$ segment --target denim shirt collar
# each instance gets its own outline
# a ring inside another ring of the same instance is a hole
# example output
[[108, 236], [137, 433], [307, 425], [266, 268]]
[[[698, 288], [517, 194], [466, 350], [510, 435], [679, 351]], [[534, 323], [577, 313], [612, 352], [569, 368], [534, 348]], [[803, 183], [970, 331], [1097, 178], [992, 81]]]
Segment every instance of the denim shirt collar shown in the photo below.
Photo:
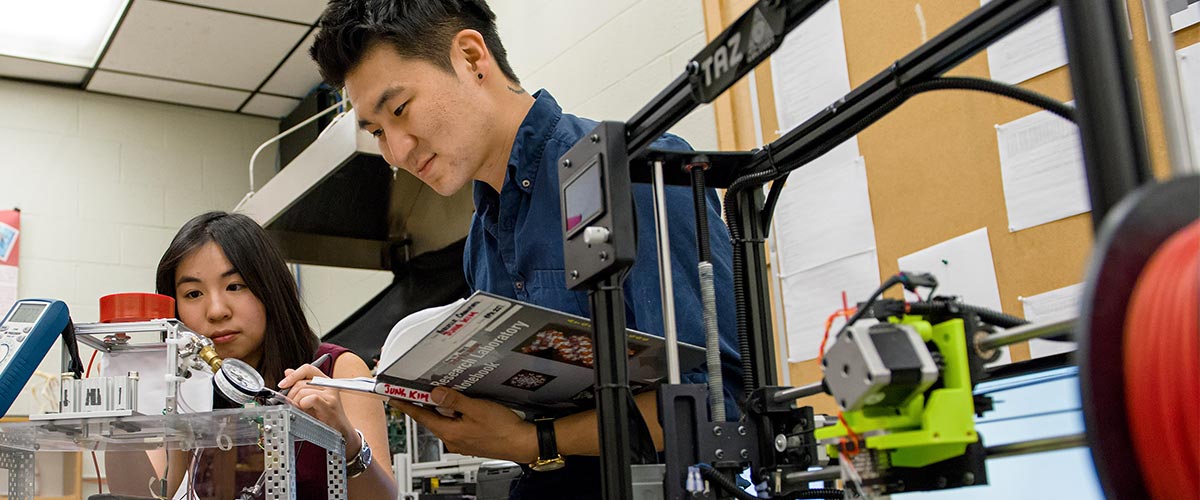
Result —
[[[562, 116], [562, 109], [548, 91], [542, 89], [532, 95], [536, 100], [519, 127], [513, 142], [508, 161], [505, 179], [501, 190], [516, 189], [529, 193], [535, 186], [538, 172], [544, 160], [543, 155], [548, 141]], [[498, 203], [498, 195], [486, 183], [476, 180], [473, 186], [474, 201], [478, 214], [486, 220], [495, 217], [493, 205]]]

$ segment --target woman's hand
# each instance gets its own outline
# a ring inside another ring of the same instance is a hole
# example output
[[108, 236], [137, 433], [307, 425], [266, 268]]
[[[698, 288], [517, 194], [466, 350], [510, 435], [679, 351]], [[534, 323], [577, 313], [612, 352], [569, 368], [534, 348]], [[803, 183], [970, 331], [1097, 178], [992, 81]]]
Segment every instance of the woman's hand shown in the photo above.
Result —
[[311, 364], [306, 364], [296, 369], [286, 369], [284, 378], [279, 383], [280, 390], [291, 388], [286, 398], [310, 415], [340, 432], [346, 441], [346, 457], [356, 456], [361, 448], [361, 441], [353, 425], [349, 420], [343, 408], [339, 390], [311, 385], [306, 382], [315, 377], [329, 377]]

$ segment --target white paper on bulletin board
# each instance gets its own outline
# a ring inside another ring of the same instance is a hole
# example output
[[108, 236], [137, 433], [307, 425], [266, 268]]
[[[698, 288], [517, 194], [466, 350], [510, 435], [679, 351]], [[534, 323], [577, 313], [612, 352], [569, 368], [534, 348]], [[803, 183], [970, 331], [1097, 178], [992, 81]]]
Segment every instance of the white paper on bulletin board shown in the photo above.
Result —
[[[839, 2], [832, 0], [822, 7], [796, 29], [788, 34], [779, 48], [771, 57], [772, 80], [774, 91], [777, 117], [781, 133], [787, 132], [850, 92], [849, 76]], [[856, 149], [850, 159], [859, 156]]]
[[1200, 22], [1200, 0], [1158, 0], [1167, 3], [1167, 11], [1170, 15], [1171, 27], [1173, 33], [1184, 28]]
[[[992, 79], [1011, 84], [1017, 84], [1065, 65], [1067, 61], [1066, 47], [1059, 8], [1053, 7], [990, 46], [986, 49], [989, 68]], [[980, 5], [985, 5], [991, 0], [981, 0]]]
[[1091, 207], [1082, 155], [1079, 130], [1076, 125], [1047, 111], [1040, 111], [996, 127], [1004, 196], [1010, 231], [1017, 231], [1090, 211]]
[[843, 308], [842, 293], [846, 292], [847, 302], [852, 305], [867, 298], [879, 285], [879, 271], [876, 253], [874, 249], [781, 277], [786, 312], [788, 347], [788, 361], [800, 362], [816, 358], [824, 332], [824, 324], [829, 315]]
[[785, 276], [876, 248], [875, 237], [864, 159], [858, 156], [852, 160], [835, 163], [831, 161], [817, 161], [794, 171], [790, 175], [779, 199], [774, 220], [775, 236], [779, 246], [780, 275]]
[[1200, 163], [1200, 44], [1194, 44], [1178, 50], [1177, 55], [1180, 83], [1184, 102], [1185, 114], [1192, 150], [1192, 160]]
[[[937, 295], [956, 295], [965, 303], [998, 311], [1002, 310], [1000, 296], [987, 229], [982, 228], [898, 258], [899, 270], [907, 272], [930, 272], [938, 279]], [[1007, 348], [1003, 348], [1001, 356], [994, 364], [1005, 364], [1011, 361]], [[916, 300], [915, 296], [905, 292], [907, 300]]]
[[[781, 134], [785, 133], [843, 97], [850, 91], [849, 76], [838, 0], [833, 0], [820, 8], [797, 29], [788, 34], [779, 48], [771, 57], [772, 75], [776, 112]], [[865, 195], [865, 175], [852, 181], [847, 176], [853, 177], [854, 173], [839, 169], [860, 158], [857, 138], [853, 137], [792, 173], [784, 189], [774, 219], [775, 233], [779, 238], [781, 276], [869, 249], [854, 244], [815, 256], [794, 248], [786, 240], [794, 241], [798, 237], [810, 237], [811, 233], [804, 229], [815, 214], [807, 208], [808, 179], [819, 177], [837, 183], [840, 189], [857, 191], [860, 184]], [[869, 205], [869, 198], [853, 196], [854, 204], [862, 200]], [[871, 225], [863, 230], [871, 234], [872, 245], [874, 229]], [[804, 213], [797, 210], [798, 206], [804, 208]], [[839, 179], [827, 179], [832, 175]]]
[[[1076, 284], [1027, 297], [1018, 297], [1024, 309], [1024, 319], [1034, 323], [1059, 321], [1079, 317], [1079, 302], [1082, 291], [1082, 284]], [[1032, 358], [1036, 358], [1075, 350], [1077, 345], [1073, 342], [1063, 342], [1034, 339], [1029, 341], [1030, 353]]]

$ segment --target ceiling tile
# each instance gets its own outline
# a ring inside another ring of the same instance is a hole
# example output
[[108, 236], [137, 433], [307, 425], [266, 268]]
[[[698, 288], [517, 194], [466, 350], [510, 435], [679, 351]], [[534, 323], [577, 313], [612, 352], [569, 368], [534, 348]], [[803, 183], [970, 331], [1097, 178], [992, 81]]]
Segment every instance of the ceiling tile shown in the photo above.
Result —
[[297, 106], [301, 100], [296, 99], [266, 95], [262, 94], [256, 94], [240, 112], [275, 118], [279, 118], [290, 114]]
[[42, 81], [77, 84], [83, 81], [88, 69], [77, 67], [0, 55], [0, 77], [7, 77]]
[[100, 70], [93, 75], [86, 90], [147, 99], [232, 111], [237, 109], [250, 93], [234, 90], [118, 73]]
[[194, 6], [143, 0], [134, 2], [101, 63], [100, 68], [250, 90], [256, 89], [308, 30], [304, 26], [200, 8]]
[[275, 94], [286, 95], [301, 98], [305, 96], [315, 87], [322, 82], [317, 65], [309, 55], [308, 50], [312, 45], [316, 35], [314, 30], [301, 44], [297, 49], [268, 81], [261, 91]]
[[315, 23], [325, 8], [328, 0], [256, 0], [252, 1], [240, 0], [181, 0], [181, 2], [200, 6], [204, 6], [292, 21], [310, 25]]

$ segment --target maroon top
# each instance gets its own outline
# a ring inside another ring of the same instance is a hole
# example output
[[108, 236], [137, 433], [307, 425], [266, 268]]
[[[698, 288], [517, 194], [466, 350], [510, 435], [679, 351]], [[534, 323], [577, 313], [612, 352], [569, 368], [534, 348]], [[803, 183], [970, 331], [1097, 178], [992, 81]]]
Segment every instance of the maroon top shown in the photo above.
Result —
[[[297, 445], [297, 472], [296, 477], [297, 499], [326, 500], [328, 491], [327, 480], [326, 452], [319, 447], [305, 442], [301, 442]], [[321, 343], [314, 357], [319, 357], [324, 354], [329, 353], [331, 359], [318, 368], [327, 375], [332, 377], [337, 359], [342, 355], [351, 351], [343, 347], [328, 343]]]

